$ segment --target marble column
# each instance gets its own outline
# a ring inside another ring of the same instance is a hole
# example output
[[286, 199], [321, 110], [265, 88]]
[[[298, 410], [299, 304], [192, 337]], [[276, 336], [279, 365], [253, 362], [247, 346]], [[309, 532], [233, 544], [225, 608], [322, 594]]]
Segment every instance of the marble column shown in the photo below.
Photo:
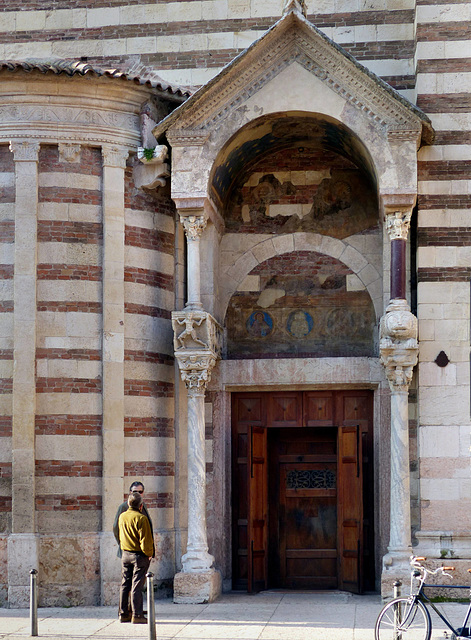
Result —
[[104, 145], [102, 149], [103, 165], [103, 295], [102, 376], [103, 381], [102, 436], [103, 466], [102, 495], [102, 531], [100, 541], [100, 552], [102, 583], [102, 604], [107, 605], [117, 602], [120, 580], [120, 565], [116, 558], [116, 544], [112, 531], [112, 527], [117, 507], [123, 499], [124, 455], [124, 260], [125, 234], [125, 208], [124, 199], [126, 162], [129, 152], [124, 146]]
[[13, 607], [28, 607], [29, 587], [29, 570], [38, 568], [38, 536], [36, 532], [35, 503], [35, 435], [36, 389], [35, 364], [36, 340], [37, 217], [38, 211], [38, 167], [39, 141], [15, 140], [9, 145], [15, 160], [15, 238], [14, 259], [15, 263], [14, 282], [13, 357], [14, 361], [12, 399], [12, 532], [8, 539], [9, 605]]
[[208, 549], [206, 522], [206, 479], [204, 397], [207, 385], [219, 354], [221, 328], [211, 315], [203, 310], [200, 298], [200, 259], [199, 240], [206, 224], [204, 215], [192, 215], [181, 216], [187, 239], [188, 302], [184, 309], [172, 313], [175, 355], [184, 382], [188, 392], [187, 406], [188, 414], [188, 532], [187, 549], [182, 558], [182, 571], [174, 577], [174, 601], [180, 603], [201, 603], [210, 602], [217, 598], [221, 591], [221, 574], [212, 567], [214, 560]]
[[391, 392], [391, 457], [390, 518], [390, 537], [387, 555], [383, 558], [382, 592], [385, 597], [392, 592], [392, 583], [398, 579], [407, 579], [410, 570], [409, 559], [412, 552], [411, 533], [410, 497], [409, 439], [408, 410], [408, 392], [418, 355], [417, 326], [417, 319], [412, 313], [405, 297], [406, 282], [405, 258], [407, 237], [411, 215], [411, 208], [394, 208], [386, 209], [386, 226], [391, 242], [391, 299], [380, 324], [380, 347], [381, 361], [385, 369]]

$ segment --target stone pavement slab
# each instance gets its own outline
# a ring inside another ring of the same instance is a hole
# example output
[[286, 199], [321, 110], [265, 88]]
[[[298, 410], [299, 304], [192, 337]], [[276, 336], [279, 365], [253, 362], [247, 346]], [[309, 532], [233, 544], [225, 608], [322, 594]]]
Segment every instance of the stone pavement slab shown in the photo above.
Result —
[[[375, 622], [382, 605], [379, 595], [356, 596], [342, 592], [293, 592], [270, 591], [257, 594], [235, 593], [223, 594], [217, 602], [204, 605], [189, 605], [175, 604], [169, 600], [156, 600], [157, 640], [373, 640]], [[112, 640], [148, 638], [148, 625], [122, 624], [117, 620], [117, 607], [76, 607], [70, 608], [41, 608], [38, 612], [38, 637], [47, 640]], [[21, 640], [30, 637], [29, 609], [0, 609], [0, 640]], [[447, 604], [443, 605], [454, 620], [462, 619], [466, 606], [462, 604]], [[434, 615], [432, 640], [444, 640], [444, 625]]]

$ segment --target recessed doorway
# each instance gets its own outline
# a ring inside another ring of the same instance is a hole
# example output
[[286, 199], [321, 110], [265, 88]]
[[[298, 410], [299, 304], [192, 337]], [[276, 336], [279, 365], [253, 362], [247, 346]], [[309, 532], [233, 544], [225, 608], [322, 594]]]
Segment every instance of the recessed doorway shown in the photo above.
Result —
[[232, 396], [233, 455], [233, 585], [235, 589], [246, 589], [250, 592], [271, 588], [308, 589], [342, 589], [356, 593], [374, 588], [373, 548], [372, 507], [372, 418], [373, 396], [371, 390], [327, 391], [243, 393]]

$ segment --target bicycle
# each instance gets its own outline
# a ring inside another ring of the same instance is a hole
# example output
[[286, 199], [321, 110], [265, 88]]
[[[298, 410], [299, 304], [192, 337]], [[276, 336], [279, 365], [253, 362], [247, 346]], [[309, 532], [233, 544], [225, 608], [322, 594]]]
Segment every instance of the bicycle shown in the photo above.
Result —
[[[428, 569], [419, 563], [426, 561], [425, 557], [411, 556], [411, 588], [409, 597], [397, 597], [385, 605], [380, 612], [375, 625], [375, 640], [430, 640], [432, 629], [432, 621], [428, 607], [431, 607], [451, 631], [453, 640], [471, 639], [471, 630], [469, 623], [471, 612], [471, 590], [470, 594], [470, 603], [468, 607], [461, 627], [455, 628], [447, 618], [424, 593], [424, 589], [428, 587], [439, 587], [470, 590], [470, 586], [456, 585], [436, 585], [426, 584], [427, 576], [439, 574], [453, 578], [448, 571], [453, 571], [455, 567], [439, 567], [434, 570]], [[471, 569], [467, 570], [471, 573]]]

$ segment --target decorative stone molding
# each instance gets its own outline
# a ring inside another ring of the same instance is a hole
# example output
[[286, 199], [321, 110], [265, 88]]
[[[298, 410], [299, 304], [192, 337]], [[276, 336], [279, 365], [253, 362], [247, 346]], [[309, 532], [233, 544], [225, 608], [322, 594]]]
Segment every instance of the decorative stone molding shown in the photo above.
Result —
[[151, 158], [147, 158], [145, 155], [144, 147], [138, 147], [137, 152], [137, 156], [141, 164], [137, 164], [134, 168], [133, 173], [134, 181], [137, 188], [154, 189], [160, 186], [165, 186], [166, 182], [166, 178], [170, 176], [169, 164], [165, 162], [168, 155], [168, 148], [164, 145], [157, 145], [153, 150], [153, 154]]
[[418, 353], [417, 328], [417, 319], [411, 312], [406, 300], [396, 299], [390, 302], [380, 322], [380, 346], [381, 362], [385, 368], [391, 391], [407, 391], [412, 379], [413, 369], [417, 363]]
[[180, 215], [180, 221], [184, 227], [186, 236], [188, 241], [192, 241], [199, 240], [206, 226], [207, 222], [207, 218], [202, 215], [192, 215], [184, 216]]
[[102, 147], [103, 163], [105, 166], [121, 168], [124, 169], [126, 166], [126, 162], [129, 154], [129, 150], [125, 147], [110, 145], [105, 145]]
[[59, 161], [62, 162], [77, 163], [80, 161], [81, 145], [77, 143], [59, 143], [58, 147], [59, 149]]
[[22, 140], [12, 140], [9, 146], [10, 150], [14, 155], [14, 161], [37, 162], [38, 160], [38, 156], [40, 147], [40, 143], [38, 141]]
[[207, 131], [196, 131], [192, 129], [176, 129], [169, 133], [168, 140], [172, 147], [181, 146], [201, 146], [208, 140], [210, 133]]
[[412, 212], [412, 209], [407, 209], [405, 210], [386, 211], [385, 215], [386, 221], [386, 227], [391, 241], [396, 239], [407, 240], [410, 224]]

